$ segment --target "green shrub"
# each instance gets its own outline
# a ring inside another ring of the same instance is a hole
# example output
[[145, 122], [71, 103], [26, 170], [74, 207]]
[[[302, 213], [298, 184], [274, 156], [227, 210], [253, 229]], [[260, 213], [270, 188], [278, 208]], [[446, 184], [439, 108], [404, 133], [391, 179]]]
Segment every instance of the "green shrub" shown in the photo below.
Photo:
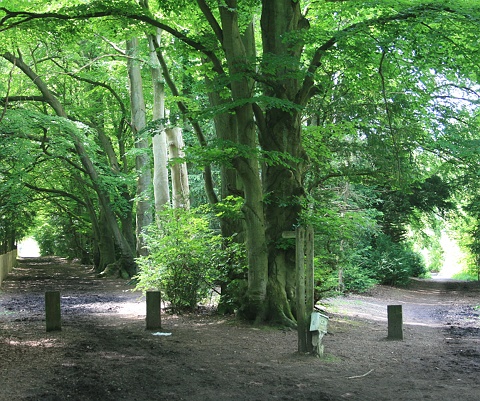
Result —
[[248, 286], [248, 283], [246, 279], [234, 279], [226, 284], [222, 290], [222, 294], [218, 308], [218, 313], [223, 314], [232, 314], [239, 310], [243, 304], [246, 300], [245, 298]]
[[373, 287], [378, 284], [378, 280], [372, 277], [372, 273], [368, 271], [364, 268], [360, 266], [348, 266], [344, 271], [344, 291], [351, 292], [362, 293], [367, 291]]
[[139, 271], [137, 288], [143, 290], [158, 289], [162, 291], [164, 299], [169, 302], [174, 311], [191, 310], [195, 308], [198, 302], [205, 298], [221, 277], [223, 273], [222, 269], [231, 257], [231, 249], [224, 248], [224, 239], [210, 228], [207, 215], [199, 210], [168, 209], [159, 214], [157, 223], [149, 227], [145, 235], [149, 256], [138, 258]]
[[456, 280], [471, 281], [479, 281], [479, 275], [469, 270], [463, 270], [458, 273], [454, 274], [452, 278]]
[[372, 277], [377, 280], [382, 284], [390, 285], [403, 286], [407, 285], [411, 277], [418, 277], [426, 273], [425, 265], [421, 256], [417, 253], [411, 250], [407, 243], [395, 243], [387, 236], [382, 234], [377, 237], [371, 253], [366, 263], [365, 268], [371, 271]]

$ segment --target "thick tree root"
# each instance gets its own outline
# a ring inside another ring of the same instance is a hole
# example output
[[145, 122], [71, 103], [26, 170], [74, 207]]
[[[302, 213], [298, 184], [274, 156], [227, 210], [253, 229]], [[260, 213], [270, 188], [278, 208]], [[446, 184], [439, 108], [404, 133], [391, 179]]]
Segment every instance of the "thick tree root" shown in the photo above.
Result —
[[120, 278], [127, 279], [131, 278], [129, 274], [123, 267], [120, 260], [115, 261], [117, 262], [107, 265], [106, 267], [102, 272], [98, 274], [98, 277], [107, 277]]

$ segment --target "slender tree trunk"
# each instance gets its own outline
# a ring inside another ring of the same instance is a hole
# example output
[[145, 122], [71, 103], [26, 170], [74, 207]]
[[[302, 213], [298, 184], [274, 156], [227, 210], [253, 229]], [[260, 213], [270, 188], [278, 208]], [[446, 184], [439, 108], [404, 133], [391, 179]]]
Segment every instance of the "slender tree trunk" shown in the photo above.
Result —
[[[153, 43], [157, 56], [159, 62], [161, 66], [164, 78], [172, 94], [177, 97], [182, 97], [169, 73], [166, 63], [164, 59], [159, 45], [156, 40]], [[177, 103], [179, 110], [191, 124], [200, 145], [204, 147], [208, 146], [201, 127], [199, 123], [189, 115], [188, 108], [185, 103], [179, 100]], [[203, 174], [205, 190], [208, 199], [210, 203], [214, 204], [218, 202], [218, 198], [214, 189], [214, 185], [211, 167], [208, 163], [203, 166]]]
[[98, 267], [96, 267], [96, 272], [102, 272], [110, 265], [114, 264], [116, 259], [115, 254], [115, 244], [112, 237], [112, 234], [110, 233], [108, 224], [105, 224], [106, 220], [104, 214], [100, 212], [100, 223], [98, 235], [99, 237], [98, 245], [99, 257]]
[[134, 38], [127, 41], [127, 52], [130, 56], [127, 63], [130, 82], [130, 91], [132, 118], [132, 130], [135, 137], [135, 147], [143, 151], [136, 155], [136, 168], [138, 177], [137, 186], [136, 228], [137, 254], [144, 256], [148, 254], [143, 234], [144, 229], [151, 224], [153, 220], [152, 209], [152, 204], [149, 193], [151, 188], [152, 182], [150, 167], [150, 159], [147, 150], [149, 147], [148, 139], [140, 133], [146, 127], [146, 113], [143, 93], [141, 73], [138, 60], [136, 59], [138, 51], [138, 39]]
[[168, 171], [167, 167], [168, 163], [167, 151], [167, 146], [165, 130], [164, 129], [153, 136], [152, 142], [154, 162], [154, 167], [153, 182], [154, 188], [155, 210], [158, 214], [165, 206], [170, 206], [170, 196], [168, 175]]
[[160, 31], [156, 36], [152, 35], [148, 35], [150, 55], [151, 73], [153, 85], [154, 102], [153, 107], [153, 117], [154, 121], [158, 121], [156, 132], [152, 139], [153, 157], [154, 164], [153, 173], [153, 183], [155, 206], [155, 210], [157, 213], [170, 204], [170, 197], [168, 172], [167, 143], [165, 129], [161, 120], [165, 117], [164, 106], [164, 102], [165, 96], [163, 78], [156, 51], [155, 42], [159, 43], [160, 37]]
[[[101, 112], [91, 117], [93, 126], [98, 136], [99, 141], [107, 159], [113, 174], [117, 175], [121, 172], [118, 158], [110, 138], [106, 135], [104, 127], [105, 126], [104, 117], [105, 107], [103, 98], [99, 97], [95, 100]], [[118, 219], [120, 220], [122, 233], [132, 249], [135, 249], [135, 236], [132, 215], [132, 204], [131, 200], [134, 196], [130, 193], [127, 185], [123, 184], [119, 186], [119, 191], [125, 203], [120, 212], [117, 212]], [[110, 233], [110, 238], [105, 237], [110, 232], [102, 228], [102, 233], [98, 237], [101, 242], [98, 246], [99, 258], [97, 258], [96, 269], [103, 271], [107, 265], [114, 263], [116, 258], [114, 240]], [[105, 252], [111, 252], [111, 255], [106, 255]]]
[[184, 157], [183, 149], [184, 145], [182, 134], [182, 130], [178, 127], [165, 130], [167, 138], [169, 151], [169, 157], [172, 163], [171, 167], [172, 187], [172, 202], [174, 208], [180, 208], [189, 209], [190, 205], [189, 192], [189, 186], [187, 168], [186, 162], [180, 162], [177, 160]]

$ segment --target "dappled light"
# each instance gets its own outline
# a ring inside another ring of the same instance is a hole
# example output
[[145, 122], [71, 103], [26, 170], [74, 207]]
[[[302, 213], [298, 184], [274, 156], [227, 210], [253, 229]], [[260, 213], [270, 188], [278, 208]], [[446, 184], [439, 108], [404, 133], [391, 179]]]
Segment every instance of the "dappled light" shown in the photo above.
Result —
[[5, 341], [9, 346], [18, 347], [40, 347], [44, 348], [61, 347], [62, 345], [60, 342], [52, 339], [36, 340], [38, 341], [27, 340], [21, 341], [23, 340], [17, 340], [12, 338]]
[[39, 257], [40, 255], [40, 249], [38, 243], [32, 238], [30, 237], [23, 240], [18, 243], [18, 256], [22, 258]]
[[468, 0], [351, 0], [222, 0], [73, 0], [0, 0], [0, 77], [0, 378], [0, 397], [9, 400], [181, 400], [376, 400], [455, 399], [462, 388], [462, 401], [477, 401], [480, 392], [478, 356], [480, 261], [480, 141], [478, 133], [480, 110], [480, 1]]
[[[243, 397], [269, 399], [273, 394], [288, 393], [292, 399], [304, 398], [319, 400], [318, 394], [328, 393], [336, 396], [324, 400], [334, 400], [354, 390], [365, 399], [374, 399], [377, 386], [387, 386], [381, 391], [389, 397], [397, 396], [406, 380], [414, 380], [417, 391], [437, 397], [456, 393], [460, 386], [469, 385], [475, 393], [475, 359], [479, 354], [474, 341], [479, 332], [479, 310], [473, 306], [480, 292], [473, 288], [452, 290], [435, 288], [403, 289], [381, 286], [364, 295], [353, 295], [328, 299], [321, 308], [330, 318], [328, 332], [324, 339], [326, 353], [323, 359], [307, 357], [297, 354], [297, 333], [290, 328], [256, 326], [231, 317], [205, 313], [169, 314], [163, 309], [161, 330], [145, 330], [145, 300], [142, 293], [133, 291], [124, 279], [98, 279], [90, 269], [51, 258], [49, 263], [23, 260], [4, 283], [0, 297], [0, 359], [21, 372], [16, 379], [6, 375], [2, 390], [7, 394], [30, 396], [42, 399], [54, 394], [63, 398], [97, 398], [99, 391], [104, 399], [136, 398], [146, 401], [162, 395], [176, 394], [187, 399], [201, 391], [201, 399], [218, 399], [219, 392], [227, 399], [237, 399], [239, 393]], [[50, 276], [55, 277], [56, 288], [61, 292], [62, 331], [45, 332], [43, 281], [50, 282]], [[404, 308], [404, 342], [387, 341], [386, 305], [399, 302]], [[442, 380], [450, 387], [432, 391], [430, 380]], [[366, 372], [358, 384], [350, 382]], [[124, 375], [135, 377], [125, 385]], [[405, 400], [412, 401], [412, 394], [407, 391]], [[448, 372], [452, 379], [446, 379], [442, 372]], [[108, 393], [98, 387], [99, 379], [102, 388], [109, 388]], [[429, 373], [429, 381], [424, 379], [424, 371]]]
[[444, 279], [451, 278], [465, 269], [465, 255], [460, 248], [457, 242], [453, 239], [449, 237], [443, 230], [440, 240], [441, 245], [444, 251], [444, 259], [442, 267], [437, 275], [433, 275], [432, 278], [437, 279]]

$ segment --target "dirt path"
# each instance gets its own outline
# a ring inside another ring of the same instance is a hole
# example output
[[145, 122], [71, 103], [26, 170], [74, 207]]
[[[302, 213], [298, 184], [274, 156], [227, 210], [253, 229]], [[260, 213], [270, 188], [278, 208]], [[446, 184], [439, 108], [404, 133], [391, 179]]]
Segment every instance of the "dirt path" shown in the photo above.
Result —
[[[326, 356], [322, 359], [296, 354], [297, 338], [293, 331], [248, 326], [229, 318], [198, 314], [185, 316], [163, 315], [163, 331], [171, 336], [155, 336], [145, 329], [144, 300], [141, 294], [132, 292], [124, 281], [96, 279], [86, 267], [69, 265], [60, 259], [23, 259], [21, 265], [4, 283], [0, 291], [0, 400], [142, 400], [360, 400], [449, 400], [478, 401], [480, 397], [480, 292], [478, 288], [446, 287], [437, 283], [435, 288], [420, 282], [411, 291], [379, 287], [367, 296], [350, 296], [325, 301], [324, 305], [330, 318], [329, 333], [324, 340]], [[45, 333], [44, 292], [51, 289], [60, 290], [62, 295], [62, 331]], [[403, 304], [405, 341], [387, 341], [386, 308], [387, 304]]]

